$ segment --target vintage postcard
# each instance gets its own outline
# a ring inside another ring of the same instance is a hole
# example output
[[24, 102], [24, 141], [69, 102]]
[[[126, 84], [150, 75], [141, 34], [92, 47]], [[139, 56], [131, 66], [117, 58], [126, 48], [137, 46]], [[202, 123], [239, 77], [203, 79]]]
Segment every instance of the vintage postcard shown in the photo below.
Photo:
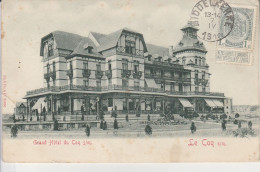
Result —
[[259, 87], [259, 2], [255, 0], [115, 0], [22, 0], [4, 0], [2, 4], [2, 74], [1, 78], [2, 88], [2, 142], [3, 162], [54, 162], [97, 163], [110, 162], [238, 162], [259, 161], [260, 152], [259, 129], [260, 124]]

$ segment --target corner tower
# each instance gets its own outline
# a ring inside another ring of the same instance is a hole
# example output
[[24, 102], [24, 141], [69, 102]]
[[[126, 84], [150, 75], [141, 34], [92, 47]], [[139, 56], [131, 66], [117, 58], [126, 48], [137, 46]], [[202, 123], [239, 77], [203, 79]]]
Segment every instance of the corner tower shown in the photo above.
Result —
[[183, 37], [182, 38], [172, 51], [172, 55], [179, 63], [183, 65], [185, 69], [187, 69], [191, 70], [191, 89], [189, 89], [193, 92], [209, 92], [210, 90], [209, 81], [210, 77], [210, 73], [208, 71], [209, 66], [206, 62], [206, 55], [207, 51], [203, 43], [204, 42], [199, 41], [197, 35], [197, 33], [198, 29], [188, 22], [188, 24], [181, 29], [183, 33]]

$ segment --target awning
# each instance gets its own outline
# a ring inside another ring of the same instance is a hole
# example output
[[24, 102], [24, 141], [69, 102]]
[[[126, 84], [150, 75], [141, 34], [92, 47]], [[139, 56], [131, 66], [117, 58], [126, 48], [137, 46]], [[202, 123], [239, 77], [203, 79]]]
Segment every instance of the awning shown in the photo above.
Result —
[[213, 99], [211, 100], [215, 103], [213, 104], [216, 104], [217, 107], [223, 107], [224, 105], [222, 104], [224, 103], [217, 99]]
[[211, 107], [215, 107], [218, 106], [214, 103], [212, 99], [204, 99], [208, 106]]
[[188, 108], [191, 107], [189, 108], [193, 108], [193, 106], [188, 99], [183, 98], [179, 98], [180, 103], [184, 106], [183, 107]]
[[146, 82], [148, 88], [158, 88], [157, 84], [156, 84], [154, 79], [149, 79], [145, 78], [145, 82]]
[[41, 108], [41, 104], [44, 103], [45, 97], [40, 97], [42, 98], [39, 98], [32, 108], [33, 109], [40, 109]]

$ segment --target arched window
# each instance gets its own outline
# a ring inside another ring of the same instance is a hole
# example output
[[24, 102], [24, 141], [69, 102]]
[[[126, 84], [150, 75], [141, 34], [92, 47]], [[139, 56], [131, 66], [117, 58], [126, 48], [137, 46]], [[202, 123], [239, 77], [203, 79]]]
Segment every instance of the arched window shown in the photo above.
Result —
[[183, 57], [182, 60], [182, 64], [185, 65], [186, 63], [186, 57]]

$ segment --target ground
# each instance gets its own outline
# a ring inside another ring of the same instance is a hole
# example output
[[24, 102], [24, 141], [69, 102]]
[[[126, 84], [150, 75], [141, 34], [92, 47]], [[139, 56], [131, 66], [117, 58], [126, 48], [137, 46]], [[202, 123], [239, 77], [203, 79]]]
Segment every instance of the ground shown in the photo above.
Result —
[[[152, 129], [152, 137], [214, 137], [234, 137], [233, 131], [238, 130], [238, 125], [228, 122], [226, 125], [227, 128], [226, 131], [222, 131], [221, 125], [221, 121], [212, 120], [202, 121], [199, 119], [195, 119], [191, 120], [185, 119], [180, 118], [175, 118], [175, 121], [183, 121], [178, 124], [174, 123], [170, 124], [162, 124], [153, 122], [141, 121], [128, 121], [130, 122], [122, 121], [118, 122], [119, 129], [113, 129], [113, 123], [108, 123], [108, 130], [103, 130], [98, 127], [96, 128], [91, 127], [90, 137], [93, 138], [116, 137], [146, 137], [144, 130], [148, 122]], [[55, 131], [50, 130], [32, 131], [18, 131], [18, 138], [38, 138], [36, 139], [45, 138], [86, 138], [85, 128], [78, 128], [80, 129], [75, 129]], [[252, 120], [254, 132], [257, 136], [259, 132], [259, 120]], [[190, 128], [192, 120], [195, 124], [197, 131], [193, 134], [191, 134]], [[7, 130], [7, 131], [3, 133], [3, 136], [7, 138], [11, 136], [11, 132]], [[242, 123], [242, 128], [247, 128], [247, 123], [246, 121]]]

